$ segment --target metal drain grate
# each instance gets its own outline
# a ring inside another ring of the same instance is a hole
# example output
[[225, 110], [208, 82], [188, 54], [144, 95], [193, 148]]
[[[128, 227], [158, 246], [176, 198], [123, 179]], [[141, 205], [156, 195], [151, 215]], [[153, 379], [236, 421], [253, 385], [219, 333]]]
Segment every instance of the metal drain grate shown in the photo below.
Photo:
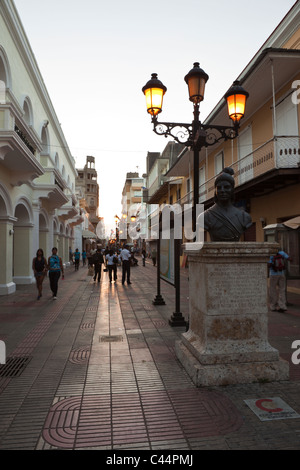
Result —
[[16, 377], [20, 376], [30, 361], [32, 357], [8, 357], [6, 361], [6, 364], [2, 365], [0, 365], [0, 377]]
[[123, 336], [121, 335], [114, 335], [110, 336], [100, 336], [99, 339], [100, 342], [122, 342], [123, 340]]

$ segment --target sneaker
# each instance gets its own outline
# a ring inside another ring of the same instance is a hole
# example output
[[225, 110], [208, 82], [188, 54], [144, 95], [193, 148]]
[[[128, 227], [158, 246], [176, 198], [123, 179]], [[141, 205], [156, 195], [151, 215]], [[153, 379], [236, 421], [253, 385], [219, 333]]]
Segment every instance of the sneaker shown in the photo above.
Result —
[[58, 298], [55, 296], [53, 296], [53, 299], [56, 300]]
[[40, 300], [40, 297], [42, 296], [38, 295], [37, 300]]

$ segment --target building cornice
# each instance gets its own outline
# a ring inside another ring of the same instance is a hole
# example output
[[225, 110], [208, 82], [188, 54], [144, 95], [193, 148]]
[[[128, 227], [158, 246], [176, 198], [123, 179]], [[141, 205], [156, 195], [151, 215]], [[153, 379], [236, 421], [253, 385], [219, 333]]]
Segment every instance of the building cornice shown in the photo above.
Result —
[[18, 13], [13, 1], [11, 0], [1, 0], [0, 5], [0, 12], [11, 34], [11, 37], [23, 61], [25, 67], [35, 87], [37, 93], [47, 113], [47, 117], [51, 122], [53, 130], [55, 133], [68, 160], [74, 174], [76, 176], [76, 171], [74, 159], [71, 154], [52, 103], [44, 82], [39, 68], [25, 31]]

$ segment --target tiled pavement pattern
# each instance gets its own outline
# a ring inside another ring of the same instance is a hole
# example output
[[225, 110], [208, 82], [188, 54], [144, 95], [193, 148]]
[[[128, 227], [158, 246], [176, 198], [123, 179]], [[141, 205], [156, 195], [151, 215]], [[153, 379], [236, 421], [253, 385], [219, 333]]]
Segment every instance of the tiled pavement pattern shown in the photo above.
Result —
[[[174, 350], [174, 343], [184, 331], [184, 327], [171, 327], [168, 321], [175, 308], [175, 293], [173, 287], [163, 282], [161, 286], [166, 306], [155, 306], [151, 303], [156, 294], [156, 269], [148, 262], [144, 268], [140, 262], [138, 267], [132, 268], [132, 284], [122, 286], [120, 269], [118, 282], [110, 284], [106, 273], [102, 273], [101, 284], [94, 283], [82, 266], [77, 273], [71, 267], [67, 269], [65, 279], [59, 282], [58, 300], [51, 300], [48, 279], [44, 280], [44, 293], [41, 300], [37, 302], [35, 286], [22, 286], [13, 295], [0, 297], [0, 338], [6, 342], [8, 359], [6, 366], [0, 366], [0, 449], [27, 450], [70, 449], [129, 450], [180, 450], [184, 451], [222, 449], [300, 449], [300, 419], [291, 419], [261, 422], [245, 404], [245, 399], [279, 396], [300, 414], [300, 367], [292, 364], [290, 381], [278, 383], [263, 383], [196, 389], [177, 359]], [[287, 313], [269, 313], [270, 343], [279, 349], [282, 357], [290, 361], [292, 341], [300, 338], [300, 294], [289, 294], [289, 308]], [[188, 282], [187, 271], [181, 271], [181, 304], [183, 316], [188, 317]]]

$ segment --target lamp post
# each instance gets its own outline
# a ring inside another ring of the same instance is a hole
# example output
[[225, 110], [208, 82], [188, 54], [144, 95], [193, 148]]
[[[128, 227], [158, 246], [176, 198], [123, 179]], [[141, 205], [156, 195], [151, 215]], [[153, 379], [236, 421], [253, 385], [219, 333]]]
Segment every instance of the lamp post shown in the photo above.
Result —
[[189, 96], [189, 100], [194, 104], [194, 120], [190, 123], [158, 122], [157, 115], [162, 112], [163, 97], [167, 89], [157, 77], [156, 73], [152, 74], [151, 78], [142, 89], [146, 99], [147, 112], [152, 116], [153, 130], [159, 135], [170, 136], [176, 141], [181, 144], [185, 144], [193, 150], [194, 164], [194, 184], [193, 191], [194, 195], [193, 204], [193, 232], [196, 233], [196, 210], [199, 199], [199, 154], [201, 149], [205, 146], [207, 147], [223, 141], [235, 139], [238, 135], [240, 120], [244, 117], [246, 101], [249, 95], [243, 88], [238, 81], [235, 81], [224, 97], [227, 102], [228, 114], [233, 123], [233, 126], [225, 126], [206, 124], [202, 124], [199, 119], [200, 111], [200, 104], [204, 97], [206, 83], [210, 77], [201, 69], [198, 62], [195, 62], [193, 67], [184, 78], [188, 86]]

